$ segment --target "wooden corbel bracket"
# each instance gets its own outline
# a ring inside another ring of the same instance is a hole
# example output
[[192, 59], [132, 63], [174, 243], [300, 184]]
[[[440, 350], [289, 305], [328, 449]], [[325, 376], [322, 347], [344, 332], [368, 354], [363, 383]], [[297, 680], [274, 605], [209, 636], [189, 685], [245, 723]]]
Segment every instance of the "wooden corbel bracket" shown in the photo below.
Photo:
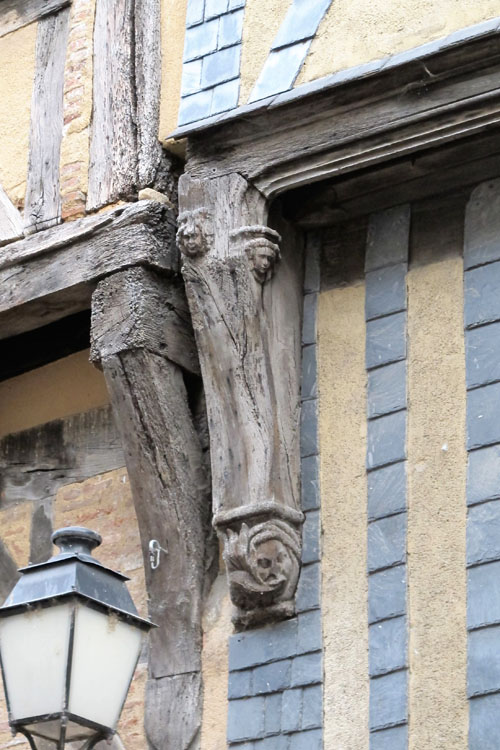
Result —
[[294, 597], [300, 570], [302, 514], [299, 499], [299, 440], [300, 332], [302, 309], [302, 251], [291, 229], [284, 222], [275, 229], [266, 225], [268, 207], [262, 195], [237, 173], [220, 178], [201, 182], [184, 175], [180, 182], [180, 216], [178, 243], [184, 260], [182, 268], [205, 388], [210, 432], [214, 525], [223, 543], [223, 553], [232, 601], [236, 609], [233, 620], [239, 628], [288, 617], [294, 614]]

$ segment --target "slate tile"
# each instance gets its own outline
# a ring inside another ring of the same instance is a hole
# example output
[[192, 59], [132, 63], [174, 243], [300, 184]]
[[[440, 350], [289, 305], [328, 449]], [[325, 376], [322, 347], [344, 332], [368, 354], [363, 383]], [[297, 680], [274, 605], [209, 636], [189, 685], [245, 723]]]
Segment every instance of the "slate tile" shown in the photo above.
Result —
[[304, 730], [320, 727], [322, 726], [323, 712], [323, 698], [321, 685], [304, 688], [302, 698], [302, 719], [301, 728]]
[[209, 116], [210, 112], [212, 97], [212, 90], [207, 90], [181, 99], [179, 114], [179, 124], [184, 124], [200, 120]]
[[406, 263], [408, 259], [411, 212], [410, 205], [406, 204], [372, 214], [369, 219], [365, 263], [365, 271], [373, 271], [383, 267], [400, 263]]
[[227, 730], [227, 738], [229, 742], [233, 742], [247, 740], [251, 740], [263, 735], [264, 729], [264, 697], [253, 697], [229, 701], [228, 705]]
[[371, 676], [381, 675], [407, 666], [408, 658], [408, 631], [406, 616], [401, 616], [373, 624], [369, 627], [369, 668]]
[[488, 325], [466, 331], [465, 341], [466, 345], [466, 379], [468, 388], [484, 385], [500, 379], [500, 322]]
[[297, 589], [296, 602], [296, 610], [299, 612], [310, 610], [320, 606], [320, 567], [319, 563], [313, 563], [302, 567]]
[[234, 79], [234, 80], [214, 86], [211, 110], [212, 114], [229, 110], [237, 106], [240, 86], [239, 78]]
[[464, 276], [464, 311], [465, 323], [467, 327], [496, 321], [500, 319], [500, 262], [495, 262], [490, 264], [467, 271]]
[[445, 44], [448, 46], [459, 43], [466, 40], [476, 38], [485, 34], [491, 33], [497, 29], [498, 29], [498, 20], [496, 16], [495, 18], [460, 29], [448, 35], [445, 39]]
[[320, 508], [319, 473], [319, 456], [315, 455], [301, 459], [301, 482], [302, 508], [304, 511], [316, 509]]
[[295, 657], [292, 662], [292, 679], [291, 681], [292, 687], [318, 683], [322, 682], [322, 654], [320, 651], [308, 654]]
[[407, 669], [379, 677], [370, 679], [370, 696], [369, 717], [370, 729], [377, 729], [403, 723], [407, 720]]
[[473, 506], [469, 508], [467, 523], [467, 564], [475, 564], [500, 559], [500, 500], [495, 500]]
[[391, 463], [402, 460], [406, 458], [406, 409], [405, 410], [369, 421], [367, 440], [368, 444], [367, 455], [367, 469], [373, 469]]
[[241, 46], [240, 44], [209, 54], [203, 58], [201, 84], [203, 88], [211, 87], [225, 82], [238, 77], [239, 73]]
[[280, 732], [281, 728], [282, 693], [276, 693], [267, 696], [265, 702], [265, 711], [264, 728], [265, 734], [276, 734]]
[[406, 724], [401, 726], [386, 729], [370, 733], [370, 750], [407, 750], [408, 746], [408, 727]]
[[366, 365], [367, 369], [375, 367], [404, 359], [406, 356], [406, 312], [401, 312], [367, 322], [366, 327]]
[[301, 613], [297, 617], [298, 621], [298, 639], [297, 654], [320, 650], [322, 647], [322, 622], [320, 609]]
[[[276, 735], [271, 737], [265, 738], [259, 741], [254, 743], [254, 750], [289, 750], [289, 735]], [[239, 748], [234, 748], [234, 750], [239, 750]]]
[[228, 678], [228, 699], [234, 699], [248, 696], [253, 694], [252, 681], [252, 670], [242, 670], [244, 671], [230, 672]]
[[312, 293], [310, 294], [306, 294], [304, 298], [303, 318], [302, 339], [303, 345], [312, 344], [316, 343], [317, 333], [317, 311], [318, 293]]
[[370, 574], [368, 581], [368, 593], [369, 623], [373, 623], [383, 619], [397, 615], [403, 615], [406, 611], [406, 594], [407, 590], [406, 579], [406, 565], [400, 565], [395, 567]]
[[470, 453], [468, 458], [467, 481], [467, 503], [471, 505], [485, 500], [499, 498], [500, 496], [500, 445], [493, 445]]
[[372, 520], [396, 513], [406, 509], [406, 487], [407, 483], [406, 472], [406, 462], [402, 461], [369, 472], [367, 476], [368, 494], [368, 519]]
[[443, 47], [443, 39], [438, 39], [398, 53], [397, 53], [389, 57], [383, 67], [384, 70], [393, 67], [400, 66], [405, 63], [421, 58], [438, 51]]
[[467, 402], [467, 446], [468, 450], [488, 445], [500, 441], [500, 382], [481, 387], [468, 393]]
[[318, 430], [317, 400], [310, 400], [302, 403], [301, 408], [300, 448], [301, 452], [301, 457], [305, 457], [319, 453]]
[[468, 654], [467, 687], [469, 697], [495, 691], [500, 690], [500, 627], [492, 627], [469, 632], [468, 643]]
[[473, 190], [466, 208], [464, 231], [464, 267], [468, 269], [474, 266], [500, 259], [500, 179], [494, 179], [482, 183]]
[[293, 618], [271, 626], [235, 634], [229, 638], [229, 670], [239, 670], [273, 661], [287, 658], [293, 656], [297, 653], [297, 619]]
[[469, 750], [498, 750], [499, 746], [500, 729], [499, 725], [500, 707], [500, 694], [496, 694], [475, 698], [469, 702]]
[[186, 24], [188, 27], [202, 22], [204, 17], [204, 8], [205, 0], [188, 0], [187, 10], [186, 15]]
[[406, 277], [407, 265], [402, 263], [375, 271], [367, 272], [366, 277], [366, 296], [365, 307], [366, 321], [388, 314], [401, 311], [406, 309]]
[[200, 90], [201, 82], [201, 73], [202, 63], [201, 59], [190, 62], [184, 63], [182, 67], [182, 75], [181, 94], [183, 97], [197, 92]]
[[368, 373], [368, 390], [367, 395], [368, 417], [373, 418], [394, 412], [405, 408], [406, 404], [406, 361], [401, 361], [373, 370]]
[[295, 0], [290, 7], [280, 28], [273, 42], [271, 50], [277, 49], [285, 45], [293, 44], [302, 40], [311, 38], [315, 35], [320, 22], [333, 0]]
[[293, 690], [286, 690], [282, 695], [281, 728], [283, 732], [290, 732], [299, 730], [301, 727], [302, 701], [302, 689], [295, 689]]
[[242, 38], [242, 34], [244, 14], [243, 9], [236, 12], [226, 14], [220, 17], [219, 22], [218, 49], [220, 49], [240, 43]]
[[207, 20], [220, 15], [228, 11], [228, 0], [205, 0], [205, 20]]
[[368, 570], [371, 572], [394, 565], [405, 562], [406, 558], [406, 536], [407, 514], [403, 513], [397, 515], [371, 522], [368, 526], [368, 550], [367, 554]]
[[290, 736], [290, 741], [289, 750], [322, 750], [323, 746], [323, 742], [322, 731], [319, 729], [297, 733]]
[[228, 9], [229, 11], [234, 10], [240, 8], [244, 8], [246, 0], [229, 0], [229, 4]]
[[256, 695], [276, 692], [284, 689], [290, 686], [291, 674], [291, 659], [278, 661], [255, 668], [253, 672], [253, 690]]
[[301, 68], [310, 47], [310, 41], [305, 41], [274, 51], [270, 52], [249, 98], [249, 102], [253, 102], [287, 90], [291, 88]]
[[467, 572], [468, 583], [467, 588], [467, 628], [475, 628], [500, 622], [500, 562], [492, 562], [471, 568]]
[[320, 557], [320, 516], [319, 511], [310, 511], [306, 513], [306, 518], [303, 527], [303, 537], [302, 560], [303, 564], [305, 564], [319, 561]]
[[219, 23], [217, 19], [187, 29], [185, 33], [184, 58], [184, 62], [200, 57], [216, 50], [217, 48], [218, 26]]
[[316, 345], [312, 344], [303, 347], [302, 352], [302, 369], [301, 392], [301, 398], [304, 399], [316, 398], [318, 394], [317, 387], [317, 358]]

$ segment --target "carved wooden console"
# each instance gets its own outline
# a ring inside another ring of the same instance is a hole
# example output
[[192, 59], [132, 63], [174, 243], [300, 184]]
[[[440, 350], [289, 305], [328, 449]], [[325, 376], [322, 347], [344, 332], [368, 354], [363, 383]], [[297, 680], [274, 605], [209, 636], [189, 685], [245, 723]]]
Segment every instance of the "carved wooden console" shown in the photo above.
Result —
[[294, 598], [300, 567], [302, 515], [299, 488], [299, 435], [300, 329], [302, 305], [302, 255], [293, 233], [284, 222], [279, 232], [266, 225], [268, 207], [262, 195], [237, 173], [202, 182], [183, 175], [179, 189], [180, 210], [178, 242], [183, 258], [183, 274], [196, 337], [207, 402], [211, 448], [214, 525], [224, 544], [224, 556], [232, 600], [236, 608], [234, 622], [242, 627], [293, 615]]

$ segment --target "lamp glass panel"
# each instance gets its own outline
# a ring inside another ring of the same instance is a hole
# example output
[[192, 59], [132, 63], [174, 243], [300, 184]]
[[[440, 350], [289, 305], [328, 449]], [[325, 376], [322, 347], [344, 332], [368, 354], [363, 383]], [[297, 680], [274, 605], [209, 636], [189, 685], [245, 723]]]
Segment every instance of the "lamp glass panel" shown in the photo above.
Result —
[[69, 712], [111, 729], [115, 728], [131, 681], [142, 644], [142, 630], [112, 615], [79, 605], [76, 612], [71, 679], [68, 708]]
[[12, 720], [18, 720], [62, 711], [64, 702], [72, 604], [64, 604], [51, 607], [33, 609], [0, 619], [0, 648]]

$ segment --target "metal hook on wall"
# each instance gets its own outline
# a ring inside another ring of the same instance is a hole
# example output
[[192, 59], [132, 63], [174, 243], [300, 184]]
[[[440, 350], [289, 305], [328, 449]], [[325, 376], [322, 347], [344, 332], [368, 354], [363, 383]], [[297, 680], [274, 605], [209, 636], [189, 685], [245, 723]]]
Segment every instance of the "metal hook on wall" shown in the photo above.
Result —
[[152, 570], [156, 570], [160, 565], [161, 551], [168, 555], [168, 551], [162, 547], [156, 539], [152, 539], [149, 543], [149, 553], [150, 565]]

